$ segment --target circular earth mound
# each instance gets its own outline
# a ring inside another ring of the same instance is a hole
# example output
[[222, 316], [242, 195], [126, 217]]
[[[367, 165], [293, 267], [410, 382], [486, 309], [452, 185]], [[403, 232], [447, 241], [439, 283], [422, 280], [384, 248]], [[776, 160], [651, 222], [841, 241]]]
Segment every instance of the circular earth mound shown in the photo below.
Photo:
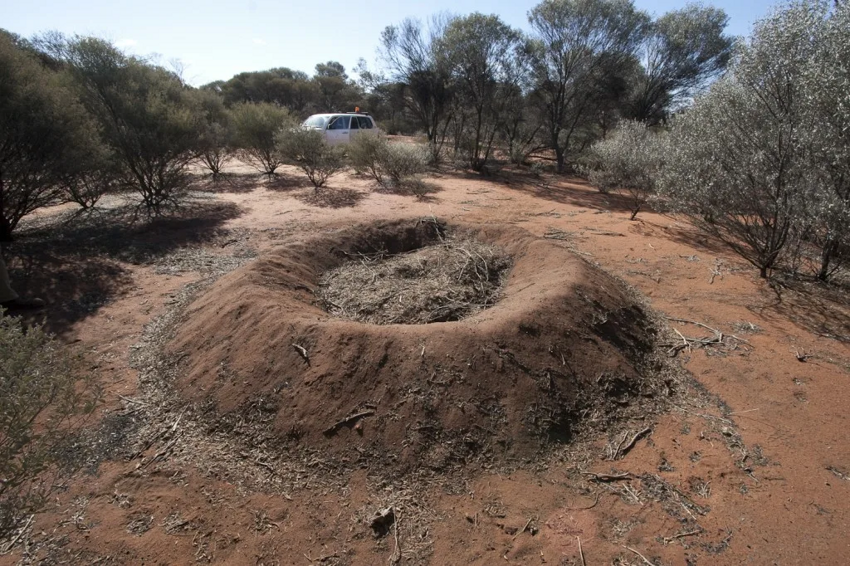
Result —
[[[295, 237], [290, 242], [220, 279], [185, 311], [168, 350], [184, 359], [175, 388], [182, 397], [203, 407], [213, 430], [242, 434], [247, 442], [322, 453], [323, 461], [376, 462], [404, 472], [424, 465], [437, 470], [456, 465], [491, 464], [530, 458], [552, 443], [567, 441], [588, 423], [605, 426], [642, 400], [666, 389], [652, 371], [657, 331], [638, 299], [617, 280], [587, 263], [561, 245], [512, 226], [443, 225], [430, 219], [381, 222]], [[434, 322], [429, 306], [407, 320], [432, 324], [389, 324], [375, 308], [376, 324], [344, 320], [326, 311], [329, 290], [319, 285], [367, 258], [411, 259], [417, 250], [432, 250], [449, 242], [474, 242], [491, 248], [504, 265], [490, 274], [470, 275], [477, 286], [507, 278], [498, 300], [456, 322]]]

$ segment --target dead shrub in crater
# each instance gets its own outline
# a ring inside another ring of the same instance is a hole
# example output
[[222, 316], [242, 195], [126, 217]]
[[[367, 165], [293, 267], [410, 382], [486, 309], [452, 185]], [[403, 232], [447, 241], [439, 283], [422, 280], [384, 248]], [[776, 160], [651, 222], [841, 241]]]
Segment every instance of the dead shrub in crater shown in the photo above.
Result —
[[383, 252], [352, 255], [350, 261], [324, 274], [319, 283], [319, 296], [325, 309], [333, 315], [361, 322], [376, 324], [425, 324], [434, 322], [457, 321], [491, 306], [497, 301], [512, 262], [510, 257], [498, 247], [462, 237], [449, 237], [436, 244], [405, 253], [391, 256]]

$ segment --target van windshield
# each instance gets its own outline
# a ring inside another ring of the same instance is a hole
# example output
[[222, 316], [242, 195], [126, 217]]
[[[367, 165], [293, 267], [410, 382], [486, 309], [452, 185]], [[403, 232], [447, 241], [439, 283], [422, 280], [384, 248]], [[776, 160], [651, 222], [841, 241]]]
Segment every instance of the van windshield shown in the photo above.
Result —
[[319, 115], [313, 115], [303, 122], [303, 126], [316, 128], [323, 129], [328, 122], [329, 116]]

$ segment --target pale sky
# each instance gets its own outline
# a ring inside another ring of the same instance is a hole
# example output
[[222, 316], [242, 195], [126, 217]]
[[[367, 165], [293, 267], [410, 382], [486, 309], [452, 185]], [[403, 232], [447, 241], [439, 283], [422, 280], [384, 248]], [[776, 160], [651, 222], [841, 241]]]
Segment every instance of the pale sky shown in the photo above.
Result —
[[[111, 40], [131, 54], [141, 55], [160, 54], [162, 63], [178, 58], [185, 67], [184, 78], [195, 85], [228, 78], [239, 72], [288, 67], [312, 74], [316, 63], [335, 59], [351, 70], [362, 56], [374, 69], [380, 33], [388, 25], [394, 24], [409, 16], [425, 19], [436, 13], [447, 12], [460, 15], [474, 12], [495, 13], [512, 26], [528, 30], [527, 12], [539, 2], [532, 0], [438, 0], [401, 2], [389, 0], [312, 0], [304, 2], [261, 0], [231, 0], [224, 2], [189, 0], [77, 0], [0, 0], [0, 27], [26, 37], [42, 31], [55, 30], [68, 34], [96, 35]], [[753, 22], [765, 15], [776, 2], [772, 0], [718, 0], [704, 2], [724, 9], [731, 18], [728, 32], [733, 35], [747, 35]], [[656, 15], [686, 5], [686, 0], [635, 0], [637, 6]]]

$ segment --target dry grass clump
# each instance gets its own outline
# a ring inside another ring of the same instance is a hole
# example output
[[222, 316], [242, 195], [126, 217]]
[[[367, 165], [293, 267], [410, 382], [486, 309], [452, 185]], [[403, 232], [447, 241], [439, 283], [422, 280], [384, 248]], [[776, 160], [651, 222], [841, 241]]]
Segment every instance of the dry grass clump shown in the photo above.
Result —
[[327, 312], [339, 317], [372, 324], [422, 324], [459, 320], [491, 306], [497, 301], [512, 263], [510, 257], [497, 247], [465, 238], [450, 237], [437, 244], [401, 254], [389, 256], [385, 253], [353, 255], [350, 261], [324, 274], [320, 280], [318, 296]]

